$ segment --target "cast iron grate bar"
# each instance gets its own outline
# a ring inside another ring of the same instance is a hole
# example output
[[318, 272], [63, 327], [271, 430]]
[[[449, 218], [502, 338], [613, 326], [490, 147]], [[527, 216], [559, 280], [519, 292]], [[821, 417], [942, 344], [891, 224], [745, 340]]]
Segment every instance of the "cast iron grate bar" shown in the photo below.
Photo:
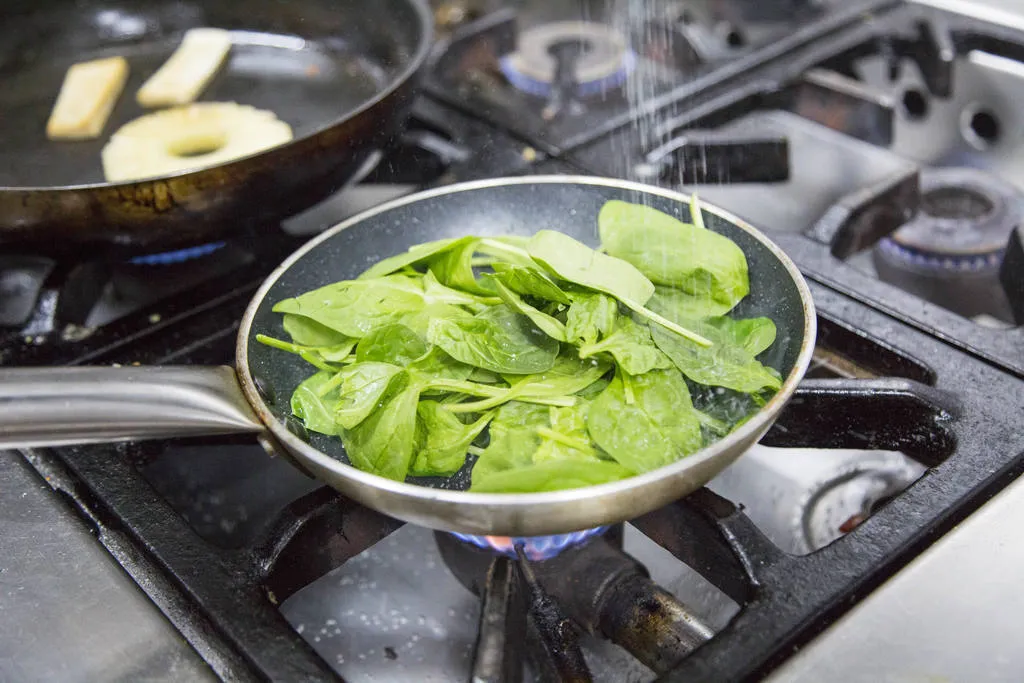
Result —
[[871, 246], [889, 235], [916, 215], [920, 201], [918, 169], [913, 170], [890, 177], [872, 186], [855, 190], [831, 206], [826, 213], [805, 232], [806, 236], [829, 247], [830, 253], [837, 258], [845, 259]]
[[661, 167], [661, 177], [685, 184], [769, 183], [787, 181], [790, 172], [789, 141], [783, 136], [759, 137], [744, 137], [726, 136], [710, 131], [687, 131], [672, 141], [648, 155], [647, 163]]

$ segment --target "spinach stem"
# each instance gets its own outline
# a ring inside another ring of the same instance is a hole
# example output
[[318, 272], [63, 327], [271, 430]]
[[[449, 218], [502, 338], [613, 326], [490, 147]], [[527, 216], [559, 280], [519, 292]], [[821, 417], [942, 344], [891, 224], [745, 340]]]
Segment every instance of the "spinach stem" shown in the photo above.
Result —
[[700, 229], [706, 229], [706, 227], [703, 220], [702, 211], [700, 207], [700, 201], [695, 193], [691, 195], [690, 208], [691, 218], [693, 222], [693, 225]]
[[479, 457], [483, 455], [486, 449], [478, 446], [471, 445], [467, 447], [467, 452], [472, 455]]
[[643, 317], [679, 335], [700, 346], [707, 348], [713, 346], [713, 342], [698, 334], [680, 326], [637, 303], [626, 299], [621, 299], [622, 303]]
[[437, 389], [460, 393], [474, 396], [491, 397], [500, 397], [505, 395], [508, 391], [508, 389], [473, 382], [447, 379], [432, 379], [424, 386], [425, 390], [433, 389]]
[[533, 266], [534, 262], [531, 256], [525, 249], [498, 240], [487, 238], [483, 238], [477, 247], [477, 251], [512, 263]]
[[454, 414], [479, 412], [495, 407], [513, 400], [529, 403], [559, 407], [571, 407], [575, 405], [575, 398], [571, 396], [558, 396], [554, 397], [534, 396], [527, 394], [518, 394], [511, 390], [506, 390], [506, 394], [502, 396], [496, 396], [477, 401], [447, 405], [443, 407]]
[[622, 372], [623, 392], [626, 405], [633, 405], [635, 402], [635, 396], [630, 375], [623, 370]]
[[344, 377], [339, 370], [331, 379], [326, 382], [316, 391], [316, 395], [320, 398], [322, 398], [335, 389], [342, 383]]
[[593, 356], [603, 351], [609, 347], [619, 333], [619, 330], [611, 334], [601, 341], [589, 344], [584, 344], [579, 347], [578, 356], [582, 360]]
[[331, 365], [321, 358], [318, 352], [313, 348], [298, 345], [261, 334], [257, 334], [257, 341], [271, 347], [286, 351], [297, 355], [307, 362], [320, 370], [336, 372], [337, 368]]
[[304, 351], [309, 350], [309, 347], [305, 347], [271, 337], [261, 334], [256, 334], [256, 340], [265, 345], [292, 353], [299, 356]]
[[597, 458], [597, 454], [590, 444], [578, 439], [567, 436], [547, 427], [536, 427], [537, 434], [542, 438], [559, 443], [573, 449]]

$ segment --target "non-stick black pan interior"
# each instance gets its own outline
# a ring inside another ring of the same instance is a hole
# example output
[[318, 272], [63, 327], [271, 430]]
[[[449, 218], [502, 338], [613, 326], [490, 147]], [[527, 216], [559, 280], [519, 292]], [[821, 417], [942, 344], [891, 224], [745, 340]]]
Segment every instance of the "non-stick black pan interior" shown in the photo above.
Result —
[[[325, 127], [369, 101], [407, 67], [422, 38], [420, 24], [411, 14], [410, 3], [400, 0], [307, 0], [292, 3], [279, 0], [144, 0], [140, 2], [101, 0], [34, 2], [15, 1], [0, 5], [0, 176], [0, 187], [56, 187], [104, 182], [99, 153], [109, 137], [120, 125], [147, 112], [135, 103], [136, 89], [169, 57], [188, 28], [211, 27], [234, 30], [234, 45], [227, 63], [199, 99], [207, 101], [230, 101], [272, 111], [292, 126], [297, 139]], [[45, 126], [67, 68], [77, 62], [114, 55], [124, 56], [130, 64], [130, 79], [103, 133], [97, 140], [72, 142], [47, 140]]]
[[[688, 204], [662, 195], [643, 192], [631, 186], [623, 187], [613, 181], [588, 183], [557, 180], [553, 182], [530, 181], [510, 184], [499, 181], [453, 192], [446, 191], [379, 211], [332, 235], [300, 256], [273, 284], [254, 315], [248, 340], [249, 368], [258, 384], [274, 397], [271, 412], [283, 422], [289, 414], [289, 398], [297, 385], [316, 370], [297, 357], [256, 342], [258, 332], [287, 340], [279, 315], [270, 310], [277, 302], [339, 280], [354, 278], [373, 263], [424, 241], [475, 234], [489, 236], [510, 234], [528, 236], [543, 228], [558, 230], [594, 247], [598, 245], [597, 215], [605, 202], [612, 199], [645, 203], [689, 222]], [[733, 312], [738, 317], [768, 316], [775, 322], [778, 331], [776, 343], [759, 358], [787, 377], [797, 361], [805, 331], [805, 313], [797, 284], [770, 247], [743, 228], [718, 215], [704, 211], [705, 226], [734, 240], [747, 256], [752, 291]], [[336, 458], [347, 461], [339, 439], [310, 434], [310, 444]], [[453, 481], [419, 482], [458, 488], [466, 484], [465, 476], [456, 475]]]

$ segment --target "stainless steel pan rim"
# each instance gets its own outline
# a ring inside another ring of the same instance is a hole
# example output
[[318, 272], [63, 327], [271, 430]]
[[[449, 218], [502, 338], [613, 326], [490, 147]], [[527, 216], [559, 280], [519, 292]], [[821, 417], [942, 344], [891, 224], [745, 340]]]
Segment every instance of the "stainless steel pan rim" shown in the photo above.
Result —
[[[799, 291], [804, 317], [803, 335], [796, 362], [775, 396], [742, 427], [705, 449], [659, 469], [617, 482], [554, 492], [526, 494], [485, 494], [432, 488], [394, 481], [356, 469], [315, 449], [288, 430], [272, 413], [258, 392], [248, 365], [248, 340], [257, 309], [275, 282], [300, 258], [336, 234], [375, 215], [423, 199], [499, 186], [529, 184], [568, 184], [612, 187], [660, 196], [679, 202], [690, 202], [690, 195], [630, 181], [583, 176], [553, 175], [487, 179], [456, 184], [410, 195], [372, 208], [325, 231], [287, 258], [262, 284], [244, 314], [237, 337], [236, 358], [238, 376], [244, 395], [276, 439], [318, 471], [334, 474], [332, 485], [359, 501], [373, 506], [374, 499], [383, 496], [393, 502], [402, 498], [402, 518], [424, 526], [458, 532], [518, 535], [535, 535], [565, 532], [619, 521], [630, 516], [620, 500], [657, 482], [679, 480], [709, 461], [737, 457], [767, 431], [804, 376], [811, 360], [816, 336], [816, 314], [808, 286], [794, 263], [768, 238], [741, 219], [722, 210], [702, 203], [702, 208], [736, 225], [760, 242], [782, 264]], [[457, 519], [439, 519], [429, 508], [439, 505], [463, 507]], [[494, 510], [511, 519], [495, 528], [490, 513]], [[540, 509], [559, 512], [548, 520], [537, 517]], [[590, 513], [573, 512], [573, 504], [583, 503]], [[723, 468], [718, 466], [702, 483]], [[595, 512], [607, 500], [606, 509]]]
[[[379, 91], [376, 96], [344, 114], [344, 118], [340, 118], [321, 125], [301, 136], [296, 137], [280, 146], [260, 151], [216, 165], [217, 168], [232, 168], [256, 157], [270, 156], [282, 147], [303, 144], [327, 130], [346, 120], [352, 119], [388, 97], [415, 76], [427, 58], [432, 49], [431, 40], [422, 40], [402, 71], [393, 76], [386, 88]], [[0, 186], [0, 191], [36, 192], [101, 190], [128, 190], [157, 182], [172, 181], [206, 171], [210, 167], [203, 167], [137, 180], [112, 183], [102, 182], [55, 186]], [[424, 35], [432, 35], [434, 23], [433, 15], [425, 0], [407, 0], [416, 12], [424, 28]]]

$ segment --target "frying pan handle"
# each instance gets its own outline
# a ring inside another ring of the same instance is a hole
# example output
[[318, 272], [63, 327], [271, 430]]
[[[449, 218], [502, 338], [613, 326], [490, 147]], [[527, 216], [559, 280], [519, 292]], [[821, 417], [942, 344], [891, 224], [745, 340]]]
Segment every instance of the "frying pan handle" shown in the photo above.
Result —
[[14, 448], [67, 445], [263, 431], [263, 427], [241, 392], [234, 370], [228, 366], [212, 367], [161, 366], [157, 367], [72, 367], [0, 369], [0, 448]]

